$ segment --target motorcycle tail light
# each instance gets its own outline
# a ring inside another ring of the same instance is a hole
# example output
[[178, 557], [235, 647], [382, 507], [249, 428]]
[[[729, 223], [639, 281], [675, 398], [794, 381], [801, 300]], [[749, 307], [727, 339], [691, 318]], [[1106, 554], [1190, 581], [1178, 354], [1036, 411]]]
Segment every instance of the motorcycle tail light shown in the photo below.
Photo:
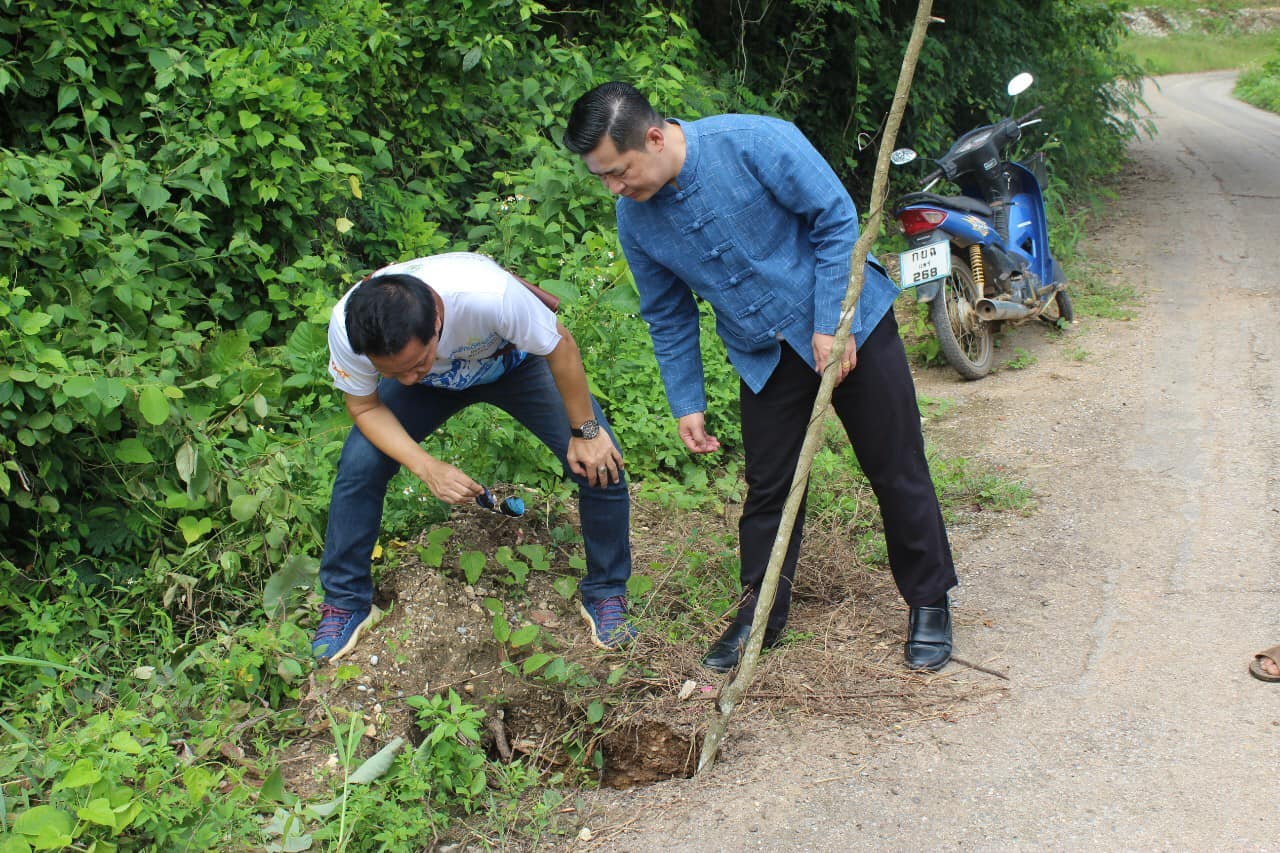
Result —
[[909, 237], [931, 230], [939, 226], [946, 218], [946, 213], [940, 210], [925, 208], [911, 208], [900, 212], [897, 217], [901, 225], [904, 234]]

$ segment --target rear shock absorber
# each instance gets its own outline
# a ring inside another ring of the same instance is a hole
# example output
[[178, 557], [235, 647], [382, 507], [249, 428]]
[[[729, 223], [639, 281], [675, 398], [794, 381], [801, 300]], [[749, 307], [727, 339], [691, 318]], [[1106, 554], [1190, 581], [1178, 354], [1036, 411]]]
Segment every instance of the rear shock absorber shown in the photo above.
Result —
[[970, 266], [975, 285], [977, 299], [982, 299], [985, 294], [985, 271], [981, 247], [980, 245], [975, 243], [968, 247]]

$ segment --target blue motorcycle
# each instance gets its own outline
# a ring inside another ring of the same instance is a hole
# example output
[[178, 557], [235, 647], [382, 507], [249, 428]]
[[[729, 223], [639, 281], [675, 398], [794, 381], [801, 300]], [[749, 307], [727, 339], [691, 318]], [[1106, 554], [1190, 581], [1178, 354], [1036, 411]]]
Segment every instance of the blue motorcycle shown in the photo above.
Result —
[[[936, 162], [937, 168], [920, 182], [921, 190], [900, 197], [894, 213], [910, 246], [900, 257], [900, 280], [903, 287], [917, 287], [917, 301], [930, 303], [929, 313], [944, 357], [965, 379], [976, 380], [988, 375], [993, 364], [994, 335], [1001, 324], [1039, 317], [1052, 323], [1073, 321], [1074, 315], [1063, 271], [1051, 255], [1042, 189], [1047, 179], [1043, 152], [1017, 164], [1003, 159], [1002, 151], [1020, 138], [1022, 129], [1037, 122], [1042, 106], [1017, 119], [1009, 118], [965, 132]], [[961, 195], [945, 196], [927, 191], [943, 177], [960, 188]], [[1032, 75], [1023, 73], [1010, 82], [1007, 91], [1012, 98], [1032, 85]], [[899, 166], [912, 162], [918, 154], [906, 148], [894, 151], [890, 161]]]

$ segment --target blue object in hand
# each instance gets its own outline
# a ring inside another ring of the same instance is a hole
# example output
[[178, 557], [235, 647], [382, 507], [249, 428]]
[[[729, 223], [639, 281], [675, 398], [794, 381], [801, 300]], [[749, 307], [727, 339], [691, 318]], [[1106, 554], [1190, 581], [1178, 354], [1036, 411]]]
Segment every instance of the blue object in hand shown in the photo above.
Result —
[[496, 504], [493, 496], [490, 490], [486, 489], [476, 497], [476, 503], [483, 508], [511, 517], [522, 517], [525, 511], [525, 506], [522, 498], [513, 496], [505, 499], [500, 504]]

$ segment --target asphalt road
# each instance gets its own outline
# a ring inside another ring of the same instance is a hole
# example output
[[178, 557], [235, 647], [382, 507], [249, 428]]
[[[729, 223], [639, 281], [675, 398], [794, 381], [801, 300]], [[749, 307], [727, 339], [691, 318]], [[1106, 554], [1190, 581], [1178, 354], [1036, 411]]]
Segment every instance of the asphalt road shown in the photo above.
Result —
[[[1134, 288], [1140, 300], [1132, 321], [1087, 317], [1062, 340], [1051, 341], [1043, 328], [1025, 327], [1013, 340], [1035, 363], [966, 384], [941, 367], [919, 375], [920, 394], [953, 402], [948, 415], [925, 428], [932, 442], [979, 462], [999, 463], [1034, 489], [1039, 505], [1033, 516], [957, 526], [952, 532], [963, 587], [956, 594], [957, 654], [1009, 674], [1009, 695], [993, 705], [962, 709], [958, 722], [930, 720], [886, 732], [856, 730], [835, 721], [753, 733], [738, 731], [708, 776], [598, 797], [594, 846], [612, 850], [931, 850], [935, 849], [1280, 850], [1280, 686], [1256, 682], [1246, 671], [1253, 652], [1280, 642], [1280, 238], [1280, 118], [1231, 99], [1232, 74], [1163, 77], [1146, 91], [1159, 134], [1133, 145], [1133, 166], [1105, 223], [1089, 234], [1090, 274]], [[982, 677], [952, 665], [952, 677]]]

